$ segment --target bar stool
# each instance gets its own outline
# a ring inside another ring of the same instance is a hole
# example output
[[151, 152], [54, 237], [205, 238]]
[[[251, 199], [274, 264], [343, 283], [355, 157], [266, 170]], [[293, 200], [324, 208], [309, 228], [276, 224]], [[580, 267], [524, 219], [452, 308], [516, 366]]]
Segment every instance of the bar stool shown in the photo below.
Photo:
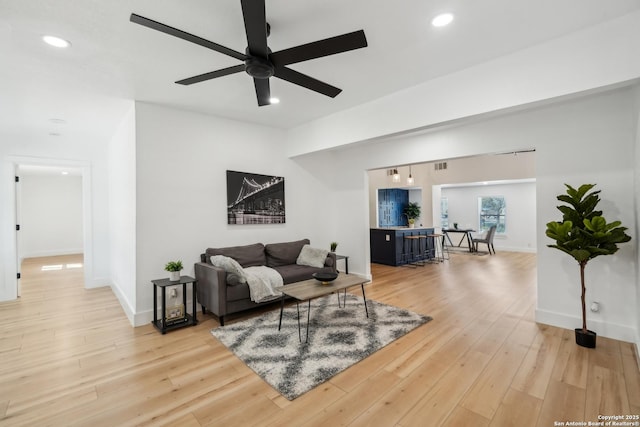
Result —
[[423, 262], [424, 263], [429, 262], [431, 258], [431, 251], [428, 244], [428, 235], [424, 234], [420, 234], [422, 235], [419, 235], [420, 241], [419, 247], [420, 251], [420, 255]]
[[443, 258], [443, 260], [448, 260], [450, 259], [450, 255], [449, 248], [446, 244], [446, 237], [443, 233], [441, 241], [441, 247]]
[[[438, 263], [442, 262], [446, 259], [450, 259], [449, 258], [449, 253], [448, 248], [445, 247], [444, 240], [445, 236], [442, 234], [434, 233], [426, 236], [433, 239], [434, 248], [434, 252], [433, 261]], [[446, 249], [447, 255], [445, 259], [444, 253]]]
[[[404, 257], [407, 265], [415, 266], [419, 265], [416, 262], [415, 243], [420, 241], [420, 236], [408, 235], [403, 235], [404, 243], [403, 247], [404, 251]], [[407, 246], [410, 248], [407, 250]]]

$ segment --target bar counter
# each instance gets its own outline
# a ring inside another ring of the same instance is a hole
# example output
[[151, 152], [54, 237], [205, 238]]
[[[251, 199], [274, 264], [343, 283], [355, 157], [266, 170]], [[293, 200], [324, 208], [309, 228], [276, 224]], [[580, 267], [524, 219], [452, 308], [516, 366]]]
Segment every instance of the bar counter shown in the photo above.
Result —
[[[386, 228], [370, 228], [370, 235], [371, 262], [381, 264], [396, 266], [407, 264], [410, 261], [406, 255], [412, 242], [405, 241], [405, 236], [427, 236], [434, 233], [434, 228], [420, 227], [413, 228], [405, 227], [390, 227]], [[426, 249], [424, 247], [426, 254], [426, 259], [432, 258], [434, 245], [433, 238], [425, 238]], [[414, 253], [416, 247], [419, 251], [421, 247], [419, 243], [414, 247]]]

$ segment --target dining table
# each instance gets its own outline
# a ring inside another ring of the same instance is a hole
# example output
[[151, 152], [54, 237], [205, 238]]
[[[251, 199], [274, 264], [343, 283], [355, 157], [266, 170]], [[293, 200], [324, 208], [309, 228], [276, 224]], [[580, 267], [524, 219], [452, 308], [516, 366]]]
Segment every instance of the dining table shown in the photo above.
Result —
[[456, 246], [461, 247], [465, 239], [466, 239], [469, 251], [472, 252], [474, 251], [472, 233], [476, 230], [467, 228], [464, 229], [460, 228], [443, 228], [442, 231], [444, 235], [446, 240], [448, 241], [450, 246], [453, 248], [454, 244], [451, 239], [450, 233], [458, 233], [462, 234], [461, 238]]

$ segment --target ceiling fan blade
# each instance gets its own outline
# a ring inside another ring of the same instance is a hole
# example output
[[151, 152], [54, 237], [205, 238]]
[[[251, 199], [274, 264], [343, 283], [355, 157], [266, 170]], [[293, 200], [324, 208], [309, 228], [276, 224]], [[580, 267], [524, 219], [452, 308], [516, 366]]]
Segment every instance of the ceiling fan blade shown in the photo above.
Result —
[[189, 85], [224, 76], [244, 71], [246, 65], [242, 64], [206, 73], [177, 81], [174, 83], [185, 85]]
[[269, 53], [267, 43], [267, 28], [265, 6], [264, 0], [241, 0], [241, 3], [248, 45], [248, 49], [251, 55], [258, 56], [266, 59]]
[[367, 41], [363, 30], [357, 31], [294, 47], [276, 52], [270, 55], [270, 59], [276, 67], [280, 67], [291, 64], [331, 55], [361, 48], [367, 47]]
[[130, 21], [147, 27], [182, 39], [229, 56], [233, 57], [242, 61], [246, 60], [246, 55], [218, 44], [194, 35], [156, 21], [132, 13], [130, 17]]
[[258, 104], [260, 106], [270, 105], [270, 86], [269, 79], [262, 79], [254, 78], [254, 83]]
[[286, 67], [276, 67], [274, 75], [277, 77], [287, 81], [304, 87], [311, 90], [333, 98], [337, 96], [342, 90], [338, 88], [325, 83], [304, 74], [298, 72]]

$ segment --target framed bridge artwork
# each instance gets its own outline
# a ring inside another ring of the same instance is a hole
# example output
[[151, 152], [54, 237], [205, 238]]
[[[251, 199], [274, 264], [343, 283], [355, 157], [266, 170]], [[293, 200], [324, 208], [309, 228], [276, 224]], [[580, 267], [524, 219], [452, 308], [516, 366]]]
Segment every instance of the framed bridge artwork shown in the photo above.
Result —
[[270, 176], [251, 173], [232, 171], [227, 170], [227, 212], [228, 224], [278, 224], [285, 223], [285, 200], [284, 177]]

